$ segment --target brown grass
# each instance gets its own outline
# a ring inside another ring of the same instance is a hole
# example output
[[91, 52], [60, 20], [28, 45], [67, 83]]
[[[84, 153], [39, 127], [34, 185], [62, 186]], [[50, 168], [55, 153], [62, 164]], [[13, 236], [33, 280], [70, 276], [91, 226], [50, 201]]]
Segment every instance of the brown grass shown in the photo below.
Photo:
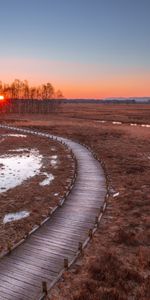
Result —
[[[28, 116], [28, 121], [20, 123], [25, 126], [29, 126], [64, 136], [70, 137], [80, 142], [88, 145], [104, 163], [104, 168], [109, 180], [109, 196], [107, 204], [107, 208], [100, 225], [92, 241], [84, 252], [84, 257], [79, 259], [76, 263], [69, 271], [64, 274], [63, 279], [55, 287], [51, 293], [51, 299], [68, 300], [121, 300], [129, 299], [140, 300], [150, 300], [150, 226], [150, 196], [149, 192], [150, 172], [150, 147], [149, 143], [150, 135], [150, 129], [137, 127], [137, 128], [132, 127], [125, 124], [119, 126], [108, 123], [103, 125], [94, 121], [96, 118], [101, 119], [114, 120], [128, 122], [149, 122], [149, 106], [100, 106], [97, 108], [94, 106], [86, 106], [81, 106], [61, 107], [62, 114], [56, 114], [50, 118], [47, 116], [44, 123], [37, 115], [32, 121]], [[112, 196], [114, 191], [119, 192], [119, 196], [115, 198]]]

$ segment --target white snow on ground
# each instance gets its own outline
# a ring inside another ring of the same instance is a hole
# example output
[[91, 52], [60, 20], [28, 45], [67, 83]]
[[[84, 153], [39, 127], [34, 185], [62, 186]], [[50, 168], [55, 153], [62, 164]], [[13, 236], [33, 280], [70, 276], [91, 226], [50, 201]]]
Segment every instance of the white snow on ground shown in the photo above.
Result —
[[42, 165], [42, 155], [40, 155], [38, 150], [33, 149], [28, 153], [24, 153], [21, 155], [9, 154], [11, 155], [4, 155], [0, 156], [0, 193], [5, 192], [10, 189], [22, 184], [23, 181], [40, 173], [40, 169]]
[[54, 166], [57, 164], [57, 160], [53, 160], [55, 159], [51, 160], [51, 165]]
[[53, 159], [57, 159], [59, 157], [56, 155], [52, 155], [51, 158]]
[[7, 137], [19, 137], [26, 138], [27, 136], [28, 135], [20, 134], [3, 134], [0, 136]]
[[20, 219], [28, 217], [30, 214], [30, 212], [26, 211], [21, 211], [19, 212], [6, 214], [3, 220], [4, 225], [5, 224], [9, 222], [20, 220]]
[[58, 196], [60, 194], [58, 193], [54, 193], [54, 196]]
[[118, 196], [119, 196], [119, 192], [118, 192], [114, 194], [113, 195], [114, 198]]
[[108, 121], [103, 120], [100, 120], [96, 122], [102, 123], [106, 123]]
[[46, 178], [41, 182], [40, 183], [41, 186], [49, 185], [52, 180], [54, 179], [54, 176], [51, 174], [49, 174], [45, 172], [42, 174], [46, 176]]
[[51, 157], [51, 161], [50, 162], [53, 167], [55, 167], [57, 165], [58, 161], [57, 158], [58, 160], [58, 156], [56, 155], [52, 155]]
[[148, 124], [141, 124], [141, 127], [145, 127], [150, 128], [150, 125]]
[[30, 152], [30, 149], [26, 148], [20, 148], [16, 149], [10, 149], [9, 152], [22, 152], [26, 151]]
[[121, 122], [113, 121], [112, 124], [117, 125], [119, 125], [123, 123]]
[[[128, 125], [132, 126], [138, 126], [148, 128], [150, 128], [150, 124], [143, 124], [131, 123]], [[121, 125], [126, 123], [124, 123], [119, 121], [112, 121], [112, 124], [115, 125]], [[102, 121], [104, 120], [100, 121], [99, 120], [95, 122], [102, 123], [109, 123], [109, 121]], [[127, 125], [129, 124], [126, 124]]]

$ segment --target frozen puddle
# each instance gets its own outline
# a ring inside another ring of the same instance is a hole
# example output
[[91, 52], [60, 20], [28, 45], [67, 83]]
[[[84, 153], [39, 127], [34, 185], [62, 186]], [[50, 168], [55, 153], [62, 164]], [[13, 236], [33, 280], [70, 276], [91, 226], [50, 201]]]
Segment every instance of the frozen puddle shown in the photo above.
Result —
[[117, 125], [121, 125], [123, 123], [118, 121], [113, 121], [112, 124]]
[[51, 165], [54, 166], [57, 164], [57, 160], [53, 160], [55, 159], [51, 160]]
[[20, 137], [25, 138], [28, 136], [24, 134], [3, 134], [0, 136], [7, 137]]
[[21, 211], [19, 212], [6, 214], [3, 220], [4, 225], [5, 224], [9, 222], [16, 221], [27, 217], [31, 214], [27, 211]]
[[150, 125], [148, 124], [141, 124], [141, 127], [145, 127], [150, 128]]
[[57, 162], [57, 160], [58, 156], [56, 155], [52, 155], [51, 157], [51, 161], [50, 161], [52, 166], [56, 166]]
[[4, 155], [0, 156], [0, 193], [5, 192], [10, 189], [22, 184], [23, 181], [40, 173], [40, 169], [42, 165], [42, 155], [39, 155], [39, 151], [34, 149], [33, 149], [26, 153], [22, 153], [21, 155], [17, 154], [12, 154]]
[[104, 120], [99, 120], [96, 122], [102, 123], [106, 123], [106, 121]]
[[9, 152], [25, 152], [23, 151], [28, 152], [29, 152], [31, 151], [27, 148], [19, 148], [17, 149], [10, 149]]
[[130, 123], [130, 126], [137, 126], [137, 124], [135, 123]]
[[51, 158], [56, 160], [58, 157], [57, 155], [52, 155]]
[[113, 194], [113, 196], [114, 198], [119, 196], [119, 192], [117, 192]]
[[46, 178], [40, 183], [40, 187], [41, 186], [49, 185], [50, 183], [54, 178], [55, 177], [51, 174], [49, 174], [45, 172], [42, 174], [46, 176]]

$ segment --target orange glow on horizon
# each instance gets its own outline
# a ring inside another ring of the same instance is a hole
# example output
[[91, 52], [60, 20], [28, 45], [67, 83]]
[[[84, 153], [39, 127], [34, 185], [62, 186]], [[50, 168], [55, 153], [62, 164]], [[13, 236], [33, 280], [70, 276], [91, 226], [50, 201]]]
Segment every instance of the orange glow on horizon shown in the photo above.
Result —
[[[45, 75], [34, 74], [29, 76], [25, 74], [20, 74], [14, 75], [9, 77], [8, 75], [2, 80], [8, 82], [6, 83], [10, 83], [16, 78], [20, 78], [20, 80], [27, 80], [31, 86], [37, 87], [45, 82], [51, 82], [55, 89], [55, 90], [60, 89], [62, 92], [65, 98], [84, 99], [99, 99], [115, 97], [117, 98], [124, 97], [126, 98], [131, 97], [150, 97], [150, 86], [149, 84], [150, 72], [146, 73], [137, 73], [133, 72], [132, 74], [123, 74], [119, 76], [118, 74], [108, 74], [93, 76], [93, 78], [83, 77], [79, 76], [79, 78], [66, 76], [61, 76], [57, 77], [57, 75], [53, 76], [51, 80], [49, 75]], [[0, 98], [0, 100], [6, 100], [1, 98]]]
[[[0, 63], [1, 67], [0, 74], [2, 82], [11, 83], [16, 77], [23, 81], [26, 79], [31, 86], [38, 86], [46, 82], [51, 82], [55, 89], [55, 90], [60, 89], [62, 92], [65, 98], [75, 98], [73, 99], [82, 98], [94, 98], [98, 99], [110, 97], [150, 97], [150, 70], [138, 67], [128, 67], [130, 68], [122, 67], [118, 68], [111, 65], [99, 65], [74, 62], [62, 61], [55, 61], [35, 59], [17, 59], [13, 58], [7, 59], [0, 59]], [[13, 73], [9, 73], [12, 68]]]
[[125, 98], [132, 97], [150, 97], [150, 87], [148, 83], [149, 83], [147, 78], [126, 78], [125, 80], [121, 79], [115, 78], [117, 80], [106, 80], [98, 81], [98, 80], [93, 83], [80, 83], [74, 84], [70, 82], [68, 84], [65, 82], [61, 83], [61, 81], [59, 84], [60, 88], [63, 92], [64, 96], [68, 98], [93, 98], [97, 99], [116, 97], [116, 98], [125, 97]]

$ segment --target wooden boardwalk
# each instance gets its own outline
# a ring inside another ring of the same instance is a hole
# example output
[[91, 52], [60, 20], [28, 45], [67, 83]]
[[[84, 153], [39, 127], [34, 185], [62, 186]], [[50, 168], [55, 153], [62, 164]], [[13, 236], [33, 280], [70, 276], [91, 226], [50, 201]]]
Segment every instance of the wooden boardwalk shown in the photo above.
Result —
[[[8, 255], [0, 260], [0, 300], [38, 300], [41, 291], [42, 281], [46, 281], [50, 284], [55, 280], [62, 269], [64, 265], [64, 258], [68, 258], [69, 262], [73, 259], [77, 252], [79, 242], [84, 242], [88, 236], [89, 230], [94, 227], [95, 221], [95, 217], [99, 215], [100, 208], [103, 204], [106, 192], [106, 187], [104, 173], [99, 163], [87, 149], [81, 145], [70, 140], [59, 137], [58, 140], [65, 142], [72, 150], [76, 157], [78, 166], [78, 174], [73, 189], [64, 203], [61, 208], [60, 206], [49, 220], [28, 238], [24, 243], [19, 246]], [[23, 130], [27, 133], [33, 133], [33, 131]], [[47, 134], [47, 138], [52, 138], [52, 136]], [[36, 132], [35, 134], [40, 134]]]

